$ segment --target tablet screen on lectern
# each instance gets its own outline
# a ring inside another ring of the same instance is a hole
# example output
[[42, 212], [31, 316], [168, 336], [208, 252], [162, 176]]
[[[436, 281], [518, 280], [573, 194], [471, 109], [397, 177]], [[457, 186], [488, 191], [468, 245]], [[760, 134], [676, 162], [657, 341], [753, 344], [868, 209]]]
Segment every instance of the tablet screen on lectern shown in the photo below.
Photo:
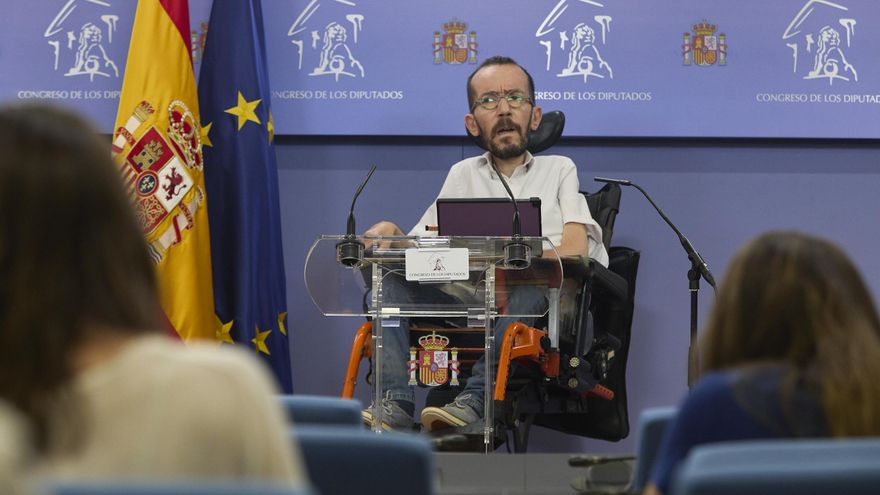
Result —
[[[514, 207], [509, 198], [439, 198], [436, 202], [438, 229], [438, 236], [513, 236]], [[521, 235], [528, 237], [542, 237], [541, 218], [541, 198], [534, 197], [529, 199], [517, 199], [517, 205], [520, 213]]]

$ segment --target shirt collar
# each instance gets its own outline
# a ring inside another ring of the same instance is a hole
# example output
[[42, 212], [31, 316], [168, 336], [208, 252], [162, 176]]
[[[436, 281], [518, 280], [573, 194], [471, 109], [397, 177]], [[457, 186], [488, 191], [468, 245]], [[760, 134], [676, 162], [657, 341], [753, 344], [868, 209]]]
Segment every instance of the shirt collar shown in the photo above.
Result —
[[[515, 176], [517, 170], [524, 166], [526, 170], [523, 172], [528, 172], [532, 167], [534, 163], [534, 156], [527, 150], [525, 153], [525, 163], [513, 171]], [[488, 167], [491, 173], [494, 174], [494, 169], [490, 163], [491, 158], [491, 154], [488, 150], [484, 154], [479, 157], [479, 161], [478, 163], [482, 166]]]

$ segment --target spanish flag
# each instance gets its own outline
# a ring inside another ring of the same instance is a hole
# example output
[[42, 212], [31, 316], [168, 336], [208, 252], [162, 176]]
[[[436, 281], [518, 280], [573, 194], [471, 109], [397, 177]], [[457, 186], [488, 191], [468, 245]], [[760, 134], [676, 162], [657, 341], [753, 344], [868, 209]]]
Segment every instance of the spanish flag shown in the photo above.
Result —
[[112, 151], [132, 198], [157, 270], [161, 303], [171, 325], [183, 339], [216, 338], [220, 325], [214, 313], [212, 286], [210, 242], [201, 145], [201, 133], [197, 92], [191, 58], [188, 5], [187, 0], [140, 0], [137, 7], [113, 138]]

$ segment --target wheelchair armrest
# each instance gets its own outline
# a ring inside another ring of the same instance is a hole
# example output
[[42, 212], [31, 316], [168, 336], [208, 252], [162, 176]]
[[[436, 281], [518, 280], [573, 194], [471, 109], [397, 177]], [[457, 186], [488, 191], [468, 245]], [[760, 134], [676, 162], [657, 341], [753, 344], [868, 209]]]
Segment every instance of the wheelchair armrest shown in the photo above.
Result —
[[591, 259], [590, 264], [593, 276], [593, 292], [597, 297], [610, 298], [621, 301], [625, 301], [628, 296], [628, 283], [623, 277]]
[[584, 282], [591, 281], [593, 294], [597, 297], [607, 299], [626, 300], [628, 293], [628, 283], [624, 278], [592, 259], [585, 259], [576, 255], [571, 257], [561, 257], [564, 277], [577, 279]]

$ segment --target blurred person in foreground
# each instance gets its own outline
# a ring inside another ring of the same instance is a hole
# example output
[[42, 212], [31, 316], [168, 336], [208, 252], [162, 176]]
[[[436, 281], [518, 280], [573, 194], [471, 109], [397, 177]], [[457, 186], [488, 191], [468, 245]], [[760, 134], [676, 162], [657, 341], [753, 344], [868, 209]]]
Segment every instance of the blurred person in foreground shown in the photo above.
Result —
[[259, 362], [237, 349], [218, 349], [214, 342], [187, 346], [163, 334], [153, 266], [131, 202], [124, 189], [116, 165], [111, 161], [108, 141], [76, 115], [43, 105], [0, 108], [0, 376], [0, 398], [19, 409], [30, 425], [36, 457], [35, 474], [55, 478], [101, 477], [251, 479], [294, 485], [306, 482], [299, 453], [288, 438], [288, 425], [273, 396], [276, 392], [270, 376]]
[[0, 400], [0, 493], [7, 495], [22, 495], [34, 493], [24, 475], [33, 461], [33, 449], [30, 434], [30, 429], [25, 418], [13, 407], [4, 401]]
[[812, 437], [852, 437], [880, 435], [880, 325], [872, 297], [853, 263], [839, 247], [825, 240], [797, 232], [771, 232], [748, 243], [735, 258], [722, 285], [701, 344], [702, 377], [684, 401], [663, 442], [646, 494], [669, 493], [675, 472], [692, 448], [702, 444], [735, 440]]

